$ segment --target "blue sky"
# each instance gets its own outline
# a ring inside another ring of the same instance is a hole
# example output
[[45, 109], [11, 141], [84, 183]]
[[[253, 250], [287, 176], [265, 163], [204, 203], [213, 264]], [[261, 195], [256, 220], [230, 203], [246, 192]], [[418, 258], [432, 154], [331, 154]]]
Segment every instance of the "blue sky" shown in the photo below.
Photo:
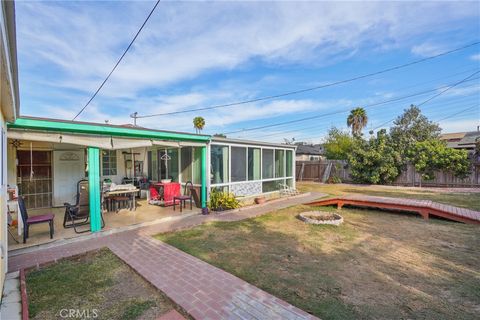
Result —
[[[416, 60], [480, 40], [480, 6], [479, 2], [286, 2], [181, 2], [167, 1], [161, 3], [137, 40], [107, 84], [78, 120], [118, 124], [133, 123], [129, 115], [136, 111], [141, 115], [185, 110], [227, 103], [311, 87], [348, 78]], [[66, 2], [17, 1], [17, 33], [22, 115], [71, 119], [88, 100], [131, 40], [153, 5], [152, 1], [108, 2], [104, 1]], [[404, 108], [423, 101], [480, 69], [480, 45], [401, 70], [346, 84], [279, 99], [214, 110], [137, 120], [139, 125], [152, 128], [193, 132], [192, 123], [193, 116], [202, 115], [206, 121], [205, 133], [229, 132], [346, 110], [428, 90], [430, 93], [397, 102], [367, 108], [369, 123], [366, 130], [372, 129], [400, 114]], [[439, 123], [445, 132], [475, 130], [480, 123], [480, 81], [478, 76], [424, 105], [422, 109], [429, 118], [436, 121], [465, 109], [469, 110]], [[320, 141], [331, 125], [346, 129], [346, 112], [310, 120], [258, 130], [235, 133], [229, 136], [280, 142], [285, 138], [314, 142]]]

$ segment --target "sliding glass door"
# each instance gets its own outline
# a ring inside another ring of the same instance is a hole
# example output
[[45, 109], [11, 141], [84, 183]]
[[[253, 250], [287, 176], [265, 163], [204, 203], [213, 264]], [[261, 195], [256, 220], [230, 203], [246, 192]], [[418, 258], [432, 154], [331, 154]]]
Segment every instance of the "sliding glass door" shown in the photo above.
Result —
[[176, 149], [166, 149], [162, 148], [148, 151], [148, 165], [149, 179], [155, 181], [159, 181], [163, 179], [170, 179], [175, 182], [179, 182], [179, 150], [175, 148]]

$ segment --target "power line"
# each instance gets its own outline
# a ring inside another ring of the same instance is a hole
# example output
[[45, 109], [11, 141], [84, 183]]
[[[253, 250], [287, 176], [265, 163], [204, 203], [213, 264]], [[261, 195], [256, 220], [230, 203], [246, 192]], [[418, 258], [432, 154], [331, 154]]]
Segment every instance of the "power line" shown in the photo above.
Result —
[[[258, 130], [277, 126], [294, 123], [325, 117], [331, 115], [342, 113], [349, 111], [351, 109], [342, 109], [344, 110], [335, 111], [314, 116], [311, 116], [298, 119], [281, 122], [267, 125], [238, 130], [229, 132], [225, 132], [224, 134], [231, 134], [250, 131]], [[375, 103], [371, 104], [365, 106], [365, 108], [398, 101], [409, 98], [433, 92], [438, 91], [438, 87], [434, 89], [432, 89], [415, 93], [408, 95], [395, 98]], [[441, 87], [444, 88], [446, 87]]]
[[[419, 104], [417, 104], [417, 106], [421, 106], [436, 98], [441, 95], [460, 84], [465, 82], [472, 77], [477, 74], [480, 73], [480, 71], [477, 71], [472, 74], [449, 87], [435, 95], [422, 102]], [[392, 121], [393, 121], [397, 118], [393, 118], [389, 120], [374, 128], [373, 130], [376, 130], [391, 122]]]
[[[320, 128], [318, 127], [323, 123], [318, 123], [314, 126], [304, 127], [299, 127], [295, 129], [291, 130], [284, 131], [272, 133], [273, 134], [267, 134], [260, 136], [263, 138], [268, 137], [283, 136], [286, 134], [299, 131], [303, 131], [304, 133], [300, 135], [295, 137], [295, 138], [299, 138], [304, 139], [309, 138], [308, 133], [305, 133], [306, 130], [316, 129]], [[452, 103], [444, 104], [441, 105], [440, 108], [446, 106], [450, 107], [451, 104], [455, 104], [457, 105], [460, 103], [457, 101], [453, 101]], [[471, 102], [471, 98], [470, 96], [467, 102]], [[346, 113], [350, 110], [345, 110], [344, 113]], [[251, 138], [248, 136], [244, 138]]]
[[455, 113], [454, 113], [450, 115], [440, 119], [435, 122], [438, 122], [443, 121], [447, 119], [449, 119], [458, 115], [464, 113], [464, 112], [474, 108], [479, 108], [479, 104], [477, 102], [476, 104], [472, 106]]
[[288, 92], [267, 96], [231, 103], [199, 108], [177, 111], [138, 116], [136, 118], [145, 118], [185, 113], [229, 107], [262, 101], [275, 99], [283, 97], [307, 92], [347, 83], [381, 74], [415, 65], [427, 61], [443, 56], [466, 49], [473, 46], [478, 45], [480, 41], [478, 41], [452, 50], [443, 52], [439, 54], [392, 67], [378, 71], [330, 83], [323, 85]]
[[102, 88], [116, 69], [139, 35], [157, 7], [159, 3], [162, 0], [157, 0], [155, 4], [146, 18], [137, 32], [134, 37], [125, 50], [114, 66], [110, 72], [97, 89], [92, 96], [85, 105], [76, 115], [72, 120], [73, 121], [86, 109], [91, 102], [97, 95]]
[[[323, 136], [324, 135], [320, 136], [319, 137], [318, 133], [309, 134], [306, 134], [295, 137], [296, 139], [300, 141], [300, 140], [313, 139], [318, 138]], [[466, 109], [469, 110], [473, 108], [473, 106], [472, 106], [468, 108]], [[435, 120], [437, 122], [442, 120]], [[467, 110], [462, 110], [462, 112], [466, 111]], [[475, 103], [478, 105], [478, 102]], [[262, 138], [264, 137], [262, 134]], [[451, 106], [450, 109], [448, 110], [451, 110]], [[470, 101], [469, 101], [470, 103], [472, 102]], [[453, 117], [452, 115], [451, 117]]]
[[[399, 90], [413, 87], [417, 87], [422, 84], [430, 83], [436, 81], [448, 78], [450, 78], [457, 75], [473, 71], [470, 69], [465, 71], [459, 72], [446, 76], [432, 80], [418, 83], [401, 88], [402, 89]], [[262, 137], [267, 137], [281, 135], [284, 133], [292, 132], [296, 131], [300, 129], [298, 129], [291, 130], [274, 133], [272, 134], [262, 135]], [[437, 91], [440, 88], [437, 88], [425, 93], [423, 94], [427, 94], [431, 92]], [[314, 126], [315, 127], [300, 128], [301, 130], [317, 128]], [[471, 81], [479, 79], [480, 78], [473, 78], [475, 79], [471, 79], [467, 82]], [[370, 105], [368, 105], [364, 107], [370, 107]], [[446, 89], [450, 86], [445, 86]], [[345, 112], [349, 112], [346, 110], [341, 113]], [[408, 98], [412, 96], [410, 96], [405, 97]], [[467, 86], [465, 88], [469, 87], [471, 86]], [[472, 69], [475, 70], [477, 69]], [[307, 121], [309, 120], [304, 120]], [[289, 129], [291, 128], [290, 126]]]
[[[479, 106], [478, 104], [475, 105], [458, 112], [454, 114], [452, 114], [447, 117], [443, 118], [439, 120], [436, 120], [436, 122], [439, 122], [446, 119], [451, 118], [459, 114]], [[303, 138], [306, 139], [316, 139], [324, 137], [324, 135], [320, 135], [322, 136], [310, 136]]]

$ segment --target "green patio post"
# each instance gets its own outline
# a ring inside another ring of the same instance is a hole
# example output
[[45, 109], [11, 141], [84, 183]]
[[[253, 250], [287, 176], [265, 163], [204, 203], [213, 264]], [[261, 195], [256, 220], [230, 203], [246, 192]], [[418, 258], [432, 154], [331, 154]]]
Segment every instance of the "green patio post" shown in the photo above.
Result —
[[201, 197], [202, 211], [203, 215], [208, 213], [207, 202], [207, 148], [206, 146], [201, 148], [201, 164], [202, 168], [201, 173]]
[[89, 191], [89, 198], [90, 220], [90, 226], [91, 232], [97, 232], [101, 230], [101, 208], [100, 197], [101, 193], [100, 186], [100, 152], [99, 148], [93, 147], [88, 147], [88, 169]]

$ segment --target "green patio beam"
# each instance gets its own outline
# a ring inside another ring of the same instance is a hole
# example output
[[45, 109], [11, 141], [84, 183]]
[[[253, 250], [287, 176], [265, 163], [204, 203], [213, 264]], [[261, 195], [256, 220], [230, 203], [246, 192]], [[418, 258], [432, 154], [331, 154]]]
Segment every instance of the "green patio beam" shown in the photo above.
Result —
[[105, 125], [90, 123], [44, 119], [26, 118], [17, 118], [15, 122], [7, 124], [8, 128], [22, 129], [39, 130], [54, 132], [63, 132], [88, 134], [123, 137], [155, 139], [182, 141], [207, 142], [210, 140], [210, 136], [206, 135], [199, 135], [177, 132], [164, 131], [145, 129], [109, 125]]
[[202, 213], [206, 214], [207, 212], [208, 214], [207, 207], [207, 147], [202, 147], [201, 150], [201, 186], [202, 190], [201, 191], [201, 195]]
[[89, 198], [90, 220], [90, 226], [91, 232], [97, 232], [101, 230], [101, 202], [100, 198], [101, 194], [100, 185], [100, 152], [99, 148], [93, 147], [88, 147], [88, 169], [89, 191]]

